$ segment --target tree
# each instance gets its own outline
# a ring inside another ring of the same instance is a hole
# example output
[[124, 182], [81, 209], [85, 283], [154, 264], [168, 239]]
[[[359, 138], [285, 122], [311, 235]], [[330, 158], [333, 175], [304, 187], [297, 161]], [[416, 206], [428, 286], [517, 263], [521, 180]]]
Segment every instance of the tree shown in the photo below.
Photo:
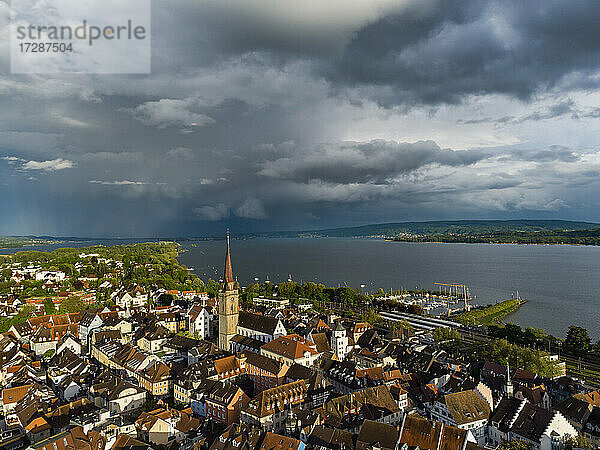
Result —
[[510, 363], [511, 367], [526, 369], [542, 376], [552, 378], [557, 375], [559, 371], [556, 362], [550, 360], [547, 353], [510, 343], [503, 339], [494, 339], [493, 341], [480, 345], [474, 349], [474, 358], [482, 360], [486, 360], [500, 364]]
[[365, 322], [368, 322], [372, 324], [376, 324], [382, 321], [382, 317], [372, 308], [369, 308], [368, 310], [361, 314], [361, 320]]
[[508, 323], [504, 328], [504, 334], [507, 340], [513, 342], [520, 343], [523, 339], [523, 333], [521, 327], [515, 324]]
[[536, 347], [541, 344], [542, 344], [547, 335], [543, 329], [539, 329], [528, 327], [523, 334], [523, 338], [526, 344], [535, 346]]
[[349, 305], [354, 304], [356, 297], [356, 293], [352, 288], [348, 287], [340, 287], [335, 290], [335, 296], [337, 301], [341, 303]]
[[20, 314], [26, 316], [30, 315], [35, 312], [36, 309], [34, 305], [28, 304], [24, 304], [26, 305], [22, 305], [20, 309]]
[[3, 279], [7, 281], [11, 279], [12, 273], [11, 269], [9, 269], [7, 268], [1, 271]]
[[87, 306], [85, 302], [81, 298], [77, 296], [70, 296], [61, 302], [59, 309], [59, 313], [73, 313], [78, 312], [84, 310]]
[[501, 444], [500, 445], [497, 449], [498, 450], [530, 450], [532, 449], [532, 445], [524, 441], [518, 440], [514, 440], [512, 441], [506, 441]]
[[584, 328], [573, 325], [571, 325], [567, 334], [565, 341], [565, 348], [570, 351], [574, 354], [579, 355], [583, 355], [587, 353], [590, 349], [591, 343], [591, 339], [589, 336], [588, 331]]
[[173, 305], [174, 301], [174, 296], [168, 293], [161, 293], [156, 302], [157, 306], [169, 306]]
[[55, 314], [56, 310], [56, 308], [52, 299], [53, 298], [48, 297], [44, 302], [44, 308], [45, 314], [49, 315], [51, 314]]
[[571, 437], [565, 441], [564, 446], [564, 450], [579, 449], [592, 449], [597, 448], [596, 446], [582, 435], [578, 435], [577, 437]]
[[410, 331], [414, 331], [414, 327], [405, 319], [403, 319], [399, 321], [394, 321], [391, 326], [392, 331], [393, 330], [398, 329], [405, 329]]
[[297, 283], [290, 281], [285, 281], [287, 282], [282, 282], [278, 284], [277, 289], [279, 295], [283, 298], [289, 298], [287, 299], [293, 298], [297, 296], [296, 292], [298, 287]]
[[417, 304], [410, 304], [412, 305], [408, 305], [407, 310], [408, 313], [418, 315], [422, 315], [424, 314], [424, 310], [422, 306]]
[[453, 341], [460, 341], [461, 337], [460, 333], [456, 329], [447, 327], [436, 328], [433, 332], [433, 336], [436, 342]]

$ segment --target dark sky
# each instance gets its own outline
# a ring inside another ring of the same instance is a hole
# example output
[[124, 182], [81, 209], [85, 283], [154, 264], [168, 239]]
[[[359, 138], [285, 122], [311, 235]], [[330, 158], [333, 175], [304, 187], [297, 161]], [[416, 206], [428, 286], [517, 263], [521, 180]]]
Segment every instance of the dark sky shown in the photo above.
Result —
[[[152, 3], [152, 73], [148, 75], [10, 75], [7, 33], [0, 33], [0, 234], [77, 236], [194, 236], [219, 233], [228, 225], [235, 231], [310, 229], [391, 221], [478, 218], [558, 218], [600, 221], [600, 92], [600, 1], [462, 0], [275, 0], [157, 0]], [[9, 7], [0, 0], [0, 29], [6, 28]]]

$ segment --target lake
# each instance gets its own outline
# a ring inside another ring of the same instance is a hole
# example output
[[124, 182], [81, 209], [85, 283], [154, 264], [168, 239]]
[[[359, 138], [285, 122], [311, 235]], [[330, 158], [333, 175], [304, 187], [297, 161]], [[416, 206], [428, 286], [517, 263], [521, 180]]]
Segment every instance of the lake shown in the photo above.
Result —
[[[597, 297], [600, 290], [600, 247], [541, 245], [406, 243], [369, 239], [340, 238], [283, 238], [279, 239], [261, 239], [231, 240], [233, 271], [243, 286], [255, 280], [264, 281], [267, 277], [274, 283], [287, 280], [290, 275], [294, 281], [312, 281], [331, 286], [347, 286], [358, 287], [363, 283], [367, 291], [398, 289], [435, 289], [434, 282], [454, 282], [467, 284], [477, 304], [487, 304], [507, 299], [517, 292], [530, 301], [508, 319], [523, 326], [542, 328], [557, 336], [564, 336], [570, 324], [586, 327], [595, 341], [600, 338], [600, 302]], [[183, 252], [179, 258], [181, 263], [194, 268], [194, 272], [203, 279], [210, 277], [220, 279], [223, 270], [225, 241], [208, 241], [183, 242]], [[51, 250], [57, 247], [123, 243], [135, 241], [95, 240], [82, 242], [39, 247], [35, 250]], [[10, 254], [15, 249], [0, 251]]]
[[[290, 274], [294, 281], [314, 281], [330, 286], [348, 285], [356, 288], [363, 284], [368, 291], [408, 288], [435, 289], [434, 282], [455, 282], [467, 284], [477, 304], [487, 304], [507, 299], [518, 290], [520, 296], [530, 301], [507, 319], [520, 325], [546, 329], [549, 333], [559, 336], [565, 335], [569, 325], [576, 324], [587, 328], [594, 339], [600, 338], [600, 302], [597, 296], [600, 291], [600, 247], [545, 245], [407, 243], [368, 239], [335, 238], [305, 239], [253, 239], [232, 241], [232, 260], [234, 272], [243, 286], [256, 278], [263, 282], [267, 277], [274, 282], [286, 280]], [[196, 243], [197, 247], [183, 246], [187, 251], [180, 255], [181, 263], [194, 268], [199, 277], [220, 278], [223, 269], [224, 241], [205, 241]]]

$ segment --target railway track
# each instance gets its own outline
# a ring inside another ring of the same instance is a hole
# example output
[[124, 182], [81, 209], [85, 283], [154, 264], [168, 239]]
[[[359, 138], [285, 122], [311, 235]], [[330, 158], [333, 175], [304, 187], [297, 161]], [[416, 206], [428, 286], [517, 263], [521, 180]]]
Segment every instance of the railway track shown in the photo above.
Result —
[[[566, 363], [566, 370], [568, 375], [574, 378], [582, 379], [587, 383], [595, 387], [600, 387], [600, 361], [595, 361], [587, 359], [561, 354], [559, 360]], [[464, 330], [459, 330], [461, 334], [461, 338], [464, 343], [470, 345], [475, 345], [485, 343], [491, 341], [492, 338], [482, 334]]]
[[[490, 342], [493, 338], [469, 328], [461, 325], [456, 327], [444, 322], [450, 322], [442, 320], [420, 317], [394, 311], [378, 311], [388, 324], [392, 323], [399, 320], [406, 320], [416, 328], [427, 329], [433, 329], [437, 326], [450, 326], [460, 331], [462, 343], [469, 345], [478, 345]], [[561, 354], [559, 360], [566, 363], [567, 375], [583, 380], [590, 385], [594, 387], [600, 387], [600, 357], [595, 360], [587, 358], [580, 358], [569, 355]], [[376, 330], [386, 334], [389, 330], [388, 326], [376, 326]], [[349, 309], [340, 305], [329, 305], [341, 311]], [[368, 308], [354, 308], [355, 311], [365, 310]]]

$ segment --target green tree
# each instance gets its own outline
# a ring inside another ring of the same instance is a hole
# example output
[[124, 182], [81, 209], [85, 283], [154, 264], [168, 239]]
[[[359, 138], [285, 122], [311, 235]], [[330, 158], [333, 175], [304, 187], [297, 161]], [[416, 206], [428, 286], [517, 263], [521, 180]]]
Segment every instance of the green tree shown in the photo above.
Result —
[[33, 314], [36, 310], [35, 306], [30, 304], [25, 304], [21, 306], [20, 310], [20, 314], [26, 316]]
[[441, 327], [437, 328], [433, 331], [433, 336], [436, 342], [453, 341], [461, 341], [461, 336], [457, 329], [446, 327]]
[[523, 333], [521, 327], [515, 324], [508, 323], [504, 328], [504, 334], [509, 341], [519, 343], [523, 341]]
[[524, 441], [518, 440], [513, 440], [511, 441], [506, 441], [501, 444], [500, 445], [497, 449], [498, 450], [530, 450], [533, 448], [532, 445]]
[[279, 296], [289, 299], [297, 297], [297, 290], [298, 286], [296, 282], [291, 281], [287, 281], [278, 284], [277, 289]]
[[335, 290], [335, 298], [338, 302], [349, 305], [354, 304], [357, 294], [352, 288], [348, 287], [340, 287]]
[[531, 345], [537, 347], [543, 343], [547, 336], [545, 331], [543, 329], [539, 329], [528, 327], [523, 334], [523, 339], [527, 345]]
[[369, 309], [361, 314], [361, 320], [372, 324], [376, 324], [382, 322], [382, 318], [373, 308], [369, 308]]
[[567, 334], [565, 341], [565, 348], [574, 354], [579, 355], [583, 355], [590, 350], [591, 343], [591, 339], [589, 336], [588, 331], [584, 328], [573, 325], [571, 325]]
[[564, 445], [564, 450], [581, 449], [593, 449], [597, 448], [596, 446], [582, 435], [578, 435], [577, 437], [571, 437], [565, 440]]
[[52, 299], [52, 298], [49, 297], [45, 299], [44, 304], [44, 309], [46, 315], [55, 314], [56, 310], [56, 308]]
[[398, 329], [404, 329], [412, 331], [414, 331], [414, 327], [405, 319], [403, 319], [399, 321], [394, 321], [391, 326], [392, 331], [393, 330]]
[[3, 279], [7, 281], [10, 280], [12, 273], [11, 269], [5, 268], [7, 269], [3, 269], [1, 273], [2, 273], [2, 275]]
[[475, 347], [473, 357], [482, 360], [486, 360], [502, 364], [510, 363], [511, 367], [518, 367], [526, 369], [545, 377], [553, 377], [557, 375], [558, 371], [558, 367], [556, 363], [548, 358], [549, 355], [545, 352], [524, 347], [510, 343], [503, 339], [494, 339], [493, 341]]
[[61, 302], [59, 309], [59, 313], [73, 313], [78, 312], [84, 310], [87, 306], [85, 302], [81, 298], [77, 296], [70, 296]]

